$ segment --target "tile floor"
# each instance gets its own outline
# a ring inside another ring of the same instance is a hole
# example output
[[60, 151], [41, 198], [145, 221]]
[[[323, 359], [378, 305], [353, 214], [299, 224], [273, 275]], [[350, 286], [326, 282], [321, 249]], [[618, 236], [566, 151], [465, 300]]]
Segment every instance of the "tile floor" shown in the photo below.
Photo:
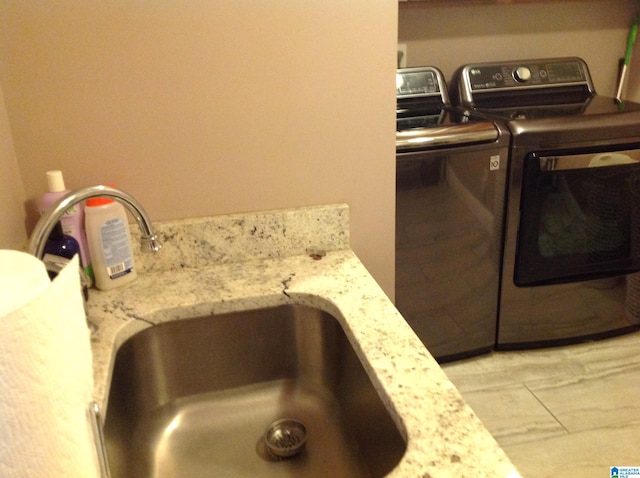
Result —
[[595, 342], [557, 348], [523, 351], [501, 352], [443, 365], [444, 370], [520, 471], [524, 478], [543, 478], [563, 476], [586, 478], [608, 478], [610, 466], [640, 466], [640, 331], [631, 334]]

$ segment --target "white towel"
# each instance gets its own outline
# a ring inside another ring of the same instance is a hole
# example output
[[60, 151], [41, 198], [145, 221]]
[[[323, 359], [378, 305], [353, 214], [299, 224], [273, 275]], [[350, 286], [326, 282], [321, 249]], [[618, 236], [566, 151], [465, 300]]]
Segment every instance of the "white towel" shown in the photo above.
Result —
[[18, 251], [0, 250], [0, 478], [43, 478], [91, 478], [99, 476], [99, 467], [87, 410], [92, 396], [93, 383], [90, 337], [85, 318], [79, 278], [79, 264], [76, 256], [53, 281], [49, 281], [44, 265], [34, 257]]

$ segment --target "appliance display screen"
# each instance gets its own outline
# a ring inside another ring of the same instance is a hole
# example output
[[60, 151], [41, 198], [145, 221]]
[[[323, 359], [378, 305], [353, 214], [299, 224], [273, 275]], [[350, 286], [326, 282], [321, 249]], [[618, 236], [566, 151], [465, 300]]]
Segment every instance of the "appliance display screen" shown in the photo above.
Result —
[[584, 77], [580, 65], [576, 62], [564, 62], [562, 63], [553, 63], [546, 66], [547, 71], [550, 82], [554, 83], [577, 82], [584, 81]]
[[396, 84], [397, 88], [397, 96], [401, 96], [427, 94], [439, 93], [439, 85], [435, 73], [431, 71], [424, 71], [420, 72], [414, 72], [397, 74]]

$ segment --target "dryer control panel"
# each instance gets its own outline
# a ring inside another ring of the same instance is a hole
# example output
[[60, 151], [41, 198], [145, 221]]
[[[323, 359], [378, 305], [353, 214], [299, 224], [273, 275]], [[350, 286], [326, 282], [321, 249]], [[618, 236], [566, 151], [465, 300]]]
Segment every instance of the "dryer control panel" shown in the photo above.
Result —
[[470, 66], [468, 72], [470, 85], [472, 90], [480, 90], [501, 88], [528, 87], [539, 87], [561, 85], [587, 84], [587, 74], [579, 60], [562, 62], [546, 63], [517, 63], [494, 65], [484, 65]]
[[558, 58], [469, 64], [459, 68], [454, 75], [452, 82], [452, 94], [457, 105], [471, 108], [505, 106], [509, 107], [536, 104], [553, 103], [582, 103], [588, 98], [596, 94], [586, 62], [577, 57]]
[[528, 60], [512, 62], [486, 63], [468, 65], [463, 68], [462, 72], [463, 80], [471, 91], [496, 90], [514, 88], [520, 89], [583, 85], [591, 86], [591, 79], [586, 63], [578, 58], [560, 58], [562, 59], [539, 60]]

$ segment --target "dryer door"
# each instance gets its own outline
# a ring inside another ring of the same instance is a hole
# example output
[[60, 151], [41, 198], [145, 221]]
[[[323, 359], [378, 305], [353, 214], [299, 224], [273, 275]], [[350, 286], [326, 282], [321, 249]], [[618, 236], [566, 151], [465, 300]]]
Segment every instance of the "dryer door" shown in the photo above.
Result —
[[546, 285], [603, 278], [640, 271], [640, 149], [640, 145], [629, 145], [616, 151], [577, 150], [571, 151], [544, 151], [532, 153], [525, 158], [521, 196], [521, 207], [514, 276], [516, 286]]

